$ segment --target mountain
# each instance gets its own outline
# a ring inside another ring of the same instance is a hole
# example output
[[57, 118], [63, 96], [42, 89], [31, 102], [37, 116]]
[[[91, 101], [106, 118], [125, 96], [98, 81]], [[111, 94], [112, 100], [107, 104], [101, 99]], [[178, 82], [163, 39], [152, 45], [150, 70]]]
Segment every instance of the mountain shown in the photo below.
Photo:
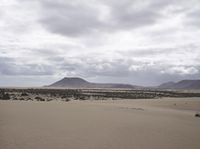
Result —
[[85, 80], [81, 78], [67, 77], [66, 77], [46, 87], [64, 88], [135, 88], [137, 87], [129, 84], [123, 84], [107, 83], [92, 83]]
[[184, 80], [180, 81], [175, 83], [176, 82], [170, 82], [164, 83], [158, 86], [158, 88], [163, 89], [200, 89], [200, 80]]
[[83, 79], [79, 78], [68, 78], [66, 77], [48, 86], [51, 87], [59, 87], [70, 88], [74, 88], [78, 87], [81, 88], [86, 86], [90, 86], [92, 84]]
[[177, 83], [173, 82], [167, 82], [165, 83], [164, 83], [158, 86], [158, 88], [162, 88], [165, 89], [170, 88]]

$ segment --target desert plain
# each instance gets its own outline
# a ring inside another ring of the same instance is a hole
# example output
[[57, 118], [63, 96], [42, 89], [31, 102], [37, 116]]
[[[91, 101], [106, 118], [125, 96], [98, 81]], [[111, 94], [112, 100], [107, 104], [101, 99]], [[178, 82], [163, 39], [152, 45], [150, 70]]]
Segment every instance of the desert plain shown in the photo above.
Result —
[[0, 100], [0, 149], [200, 149], [200, 117], [195, 117], [195, 113], [200, 112], [200, 98], [169, 98], [165, 97], [160, 99], [134, 99], [112, 100], [86, 100], [82, 101], [78, 100], [73, 100], [68, 102], [60, 101], [54, 101], [46, 102], [38, 101]]

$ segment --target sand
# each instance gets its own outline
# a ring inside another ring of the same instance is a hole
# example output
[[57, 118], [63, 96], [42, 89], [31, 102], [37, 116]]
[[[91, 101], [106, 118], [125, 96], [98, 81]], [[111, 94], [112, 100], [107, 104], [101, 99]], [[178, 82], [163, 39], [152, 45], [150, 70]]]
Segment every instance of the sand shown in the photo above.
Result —
[[197, 111], [200, 111], [200, 98], [168, 99], [163, 99], [134, 100], [98, 101], [81, 101], [61, 102], [57, 101], [45, 102], [23, 101], [0, 101], [0, 149], [200, 149], [200, 118], [194, 116]]

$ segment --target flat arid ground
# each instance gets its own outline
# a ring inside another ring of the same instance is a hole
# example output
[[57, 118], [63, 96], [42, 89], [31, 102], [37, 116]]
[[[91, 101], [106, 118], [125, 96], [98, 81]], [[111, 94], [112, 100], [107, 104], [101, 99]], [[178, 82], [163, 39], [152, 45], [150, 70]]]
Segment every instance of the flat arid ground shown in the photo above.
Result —
[[128, 100], [85, 101], [72, 101], [68, 102], [56, 101], [47, 102], [31, 101], [0, 101], [0, 149], [200, 149], [200, 118], [194, 116], [196, 112], [200, 111], [200, 98], [163, 98], [161, 99], [150, 99]]

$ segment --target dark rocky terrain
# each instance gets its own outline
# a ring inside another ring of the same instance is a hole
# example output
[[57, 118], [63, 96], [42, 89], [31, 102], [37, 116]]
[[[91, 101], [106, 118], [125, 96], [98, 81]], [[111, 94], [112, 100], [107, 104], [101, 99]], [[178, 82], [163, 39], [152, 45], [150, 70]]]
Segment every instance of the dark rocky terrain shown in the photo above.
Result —
[[25, 88], [21, 89], [11, 88], [1, 88], [0, 91], [0, 99], [3, 100], [14, 100], [35, 101], [48, 101], [57, 100], [61, 101], [80, 100], [104, 100], [131, 99], [153, 99], [165, 97], [175, 97], [179, 98], [186, 97], [200, 97], [200, 93], [184, 92], [177, 91], [157, 90], [151, 90], [147, 89], [143, 90], [135, 89], [63, 89], [41, 88]]

